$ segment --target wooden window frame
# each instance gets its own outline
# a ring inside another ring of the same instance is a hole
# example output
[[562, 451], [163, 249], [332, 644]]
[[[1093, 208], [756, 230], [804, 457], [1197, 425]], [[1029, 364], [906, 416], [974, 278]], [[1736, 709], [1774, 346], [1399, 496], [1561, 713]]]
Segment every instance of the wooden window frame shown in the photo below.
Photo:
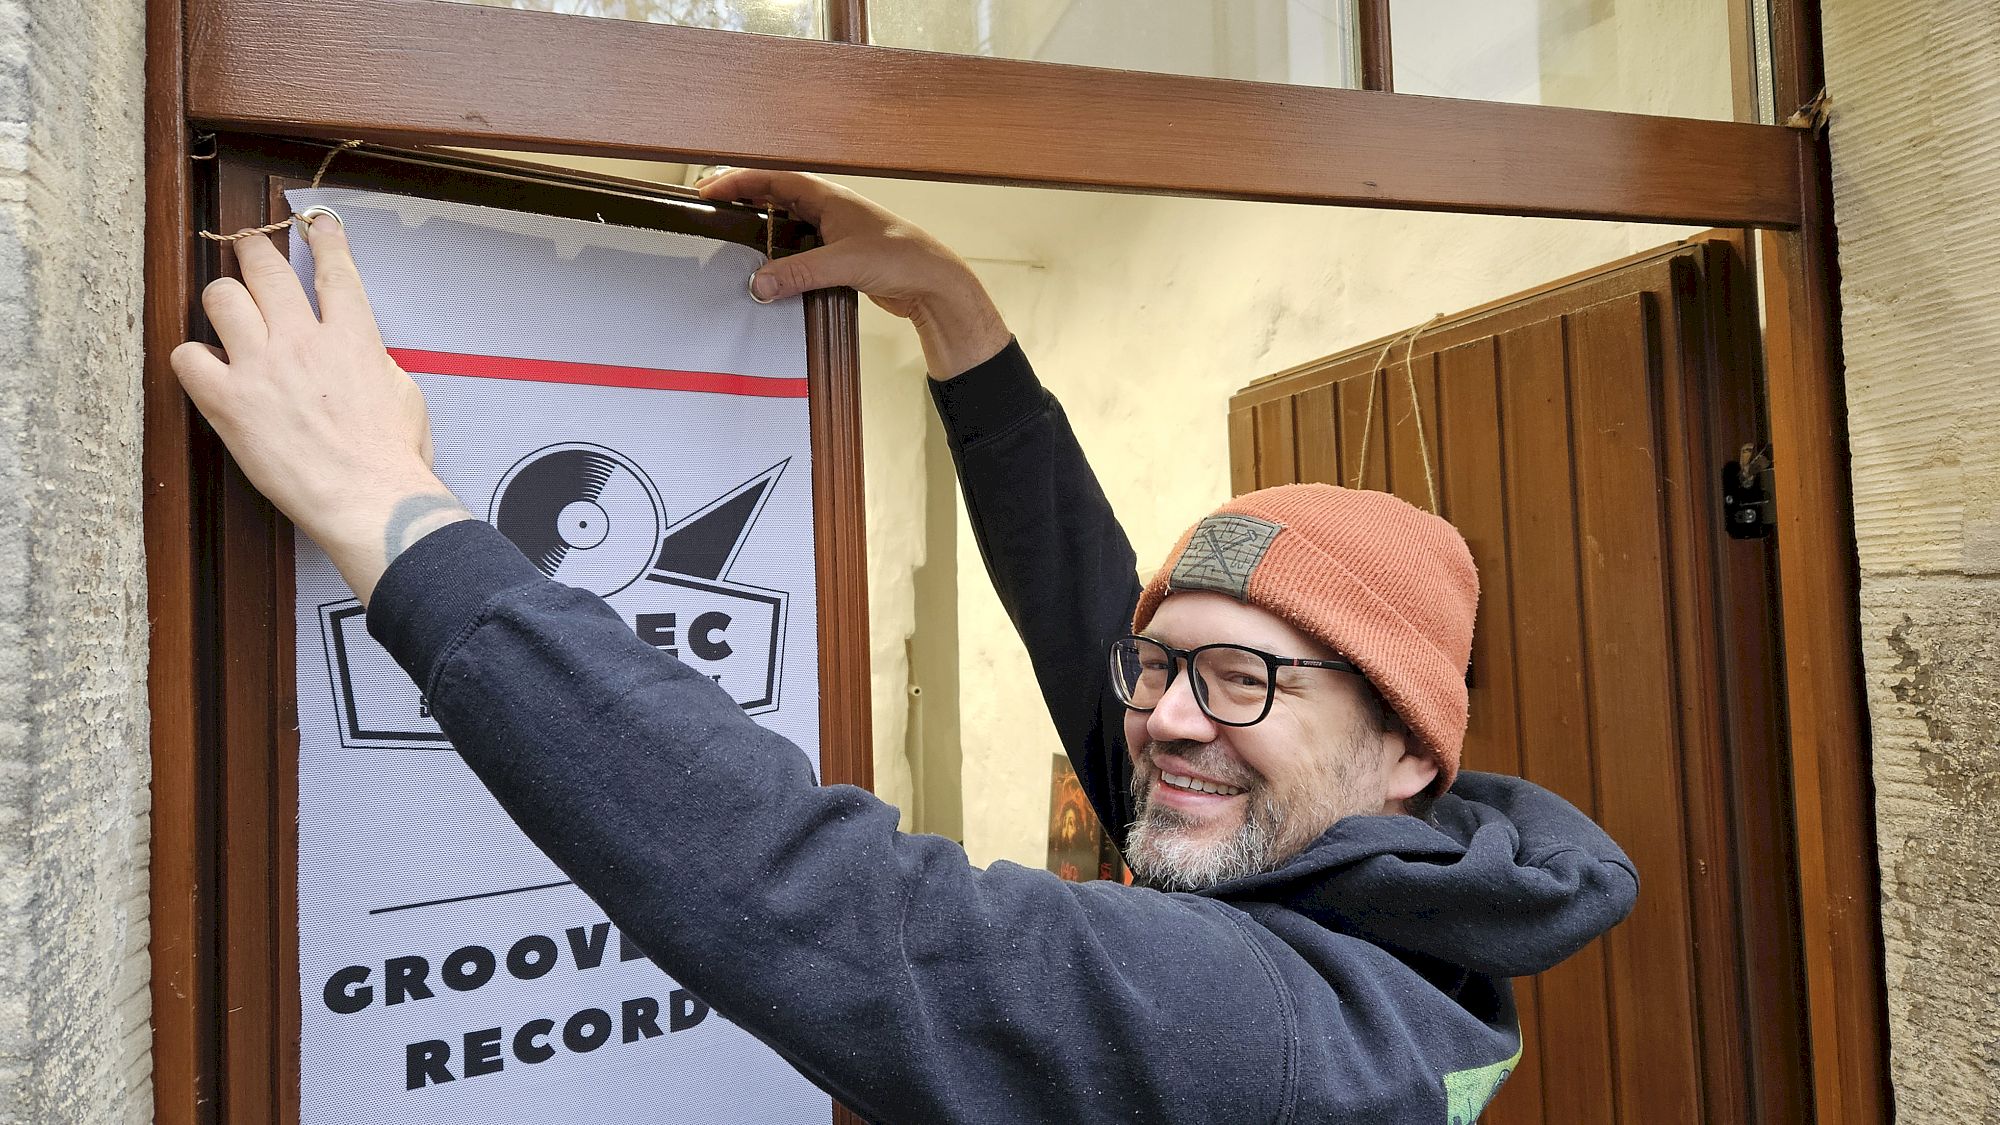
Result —
[[1379, 92], [1393, 92], [1393, 56], [1390, 0], [1356, 0], [1356, 21], [1359, 51], [1361, 89]]
[[[209, 559], [187, 516], [203, 482], [195, 471], [200, 429], [166, 362], [169, 350], [189, 334], [193, 296], [191, 125], [279, 135], [649, 157], [944, 180], [1338, 205], [1758, 228], [1766, 306], [1765, 363], [1779, 522], [1780, 599], [1816, 1119], [1823, 1124], [1888, 1120], [1887, 1023], [1832, 232], [1830, 173], [1823, 136], [1783, 127], [1102, 70], [867, 46], [863, 0], [828, 0], [829, 43], [404, 0], [147, 0], [146, 535], [152, 640], [154, 1065], [157, 1120], [174, 1125], [214, 1121], [215, 841], [201, 804], [213, 783], [215, 732], [194, 655], [210, 642], [196, 608]], [[1818, 0], [1770, 0], [1775, 104], [1803, 105], [1821, 84]], [[1386, 50], [1386, 20], [1368, 36]]]
[[[406, 148], [441, 143], [975, 182], [1089, 188], [1255, 200], [1728, 226], [1798, 227], [1802, 211], [1797, 188], [1810, 138], [1794, 130], [1748, 124], [1119, 71], [410, 0], [196, 0], [204, 14], [187, 46], [186, 115], [206, 126], [244, 132], [374, 141]], [[589, 75], [589, 95], [559, 96]], [[272, 50], [280, 42], [312, 43], [312, 51]], [[661, 81], [662, 73], [694, 76], [680, 84]], [[468, 90], [495, 93], [469, 105]]]

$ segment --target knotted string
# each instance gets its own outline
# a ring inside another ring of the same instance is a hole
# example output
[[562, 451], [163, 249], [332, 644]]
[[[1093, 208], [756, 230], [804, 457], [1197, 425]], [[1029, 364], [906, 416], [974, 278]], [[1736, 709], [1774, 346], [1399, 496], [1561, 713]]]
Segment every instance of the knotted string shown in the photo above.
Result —
[[[215, 242], [230, 243], [255, 235], [268, 235], [285, 229], [295, 222], [311, 225], [315, 218], [295, 214], [283, 220], [255, 228], [247, 228], [228, 235], [218, 234], [205, 230], [196, 232], [199, 237]], [[310, 189], [317, 189], [334, 158], [342, 152], [358, 147], [365, 142], [358, 140], [348, 140], [340, 143], [329, 151], [318, 167], [310, 183]]]
[[1421, 405], [1413, 370], [1414, 348], [1422, 335], [1446, 317], [1440, 313], [1421, 324], [1413, 327], [1387, 341], [1370, 370], [1369, 393], [1365, 410], [1363, 431], [1352, 487], [1360, 487], [1365, 474], [1368, 444], [1372, 429], [1372, 420], [1375, 403], [1377, 377], [1383, 373], [1383, 366], [1397, 342], [1405, 342], [1406, 348], [1403, 364], [1410, 393], [1429, 500], [1429, 510], [1435, 513], [1438, 509], [1435, 481], [1431, 464]]

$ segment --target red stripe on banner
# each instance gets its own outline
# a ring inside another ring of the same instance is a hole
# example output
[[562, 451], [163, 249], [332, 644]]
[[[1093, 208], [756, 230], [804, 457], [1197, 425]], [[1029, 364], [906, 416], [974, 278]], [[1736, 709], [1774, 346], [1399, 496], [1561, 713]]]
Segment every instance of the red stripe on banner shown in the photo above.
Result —
[[699, 392], [775, 398], [807, 398], [807, 380], [794, 378], [771, 378], [711, 372], [683, 371], [559, 361], [388, 348], [389, 355], [406, 370], [429, 374], [678, 391]]

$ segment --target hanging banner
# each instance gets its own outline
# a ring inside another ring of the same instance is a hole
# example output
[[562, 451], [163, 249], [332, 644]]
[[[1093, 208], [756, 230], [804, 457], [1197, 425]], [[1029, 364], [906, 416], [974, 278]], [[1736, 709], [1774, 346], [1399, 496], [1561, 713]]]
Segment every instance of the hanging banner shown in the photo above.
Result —
[[[804, 315], [799, 300], [757, 306], [744, 287], [763, 255], [740, 244], [355, 190], [289, 191], [291, 207], [330, 206], [340, 214], [390, 353], [416, 379], [429, 403], [438, 474], [474, 514], [496, 525], [550, 578], [600, 595], [645, 640], [711, 676], [760, 722], [818, 756], [818, 677]], [[376, 1125], [708, 1121], [825, 1124], [832, 1104], [780, 1058], [647, 962], [519, 831], [452, 750], [416, 686], [367, 634], [363, 610], [319, 548], [300, 535], [297, 548], [297, 690], [300, 728], [298, 867], [302, 1122]], [[293, 262], [311, 292], [310, 249], [294, 237]]]

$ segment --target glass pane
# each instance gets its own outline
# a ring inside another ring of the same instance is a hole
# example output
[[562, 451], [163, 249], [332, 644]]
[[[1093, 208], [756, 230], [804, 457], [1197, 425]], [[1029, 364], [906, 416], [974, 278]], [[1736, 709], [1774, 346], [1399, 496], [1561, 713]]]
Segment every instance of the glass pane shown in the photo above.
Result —
[[824, 38], [823, 0], [460, 0], [488, 6], [777, 35], [806, 38]]
[[872, 43], [880, 45], [1131, 70], [1336, 87], [1357, 86], [1354, 0], [931, 0], [869, 0], [868, 9]]
[[1719, 0], [1390, 0], [1394, 90], [1404, 93], [1726, 120], [1737, 116], [1733, 85], [1732, 4]]

